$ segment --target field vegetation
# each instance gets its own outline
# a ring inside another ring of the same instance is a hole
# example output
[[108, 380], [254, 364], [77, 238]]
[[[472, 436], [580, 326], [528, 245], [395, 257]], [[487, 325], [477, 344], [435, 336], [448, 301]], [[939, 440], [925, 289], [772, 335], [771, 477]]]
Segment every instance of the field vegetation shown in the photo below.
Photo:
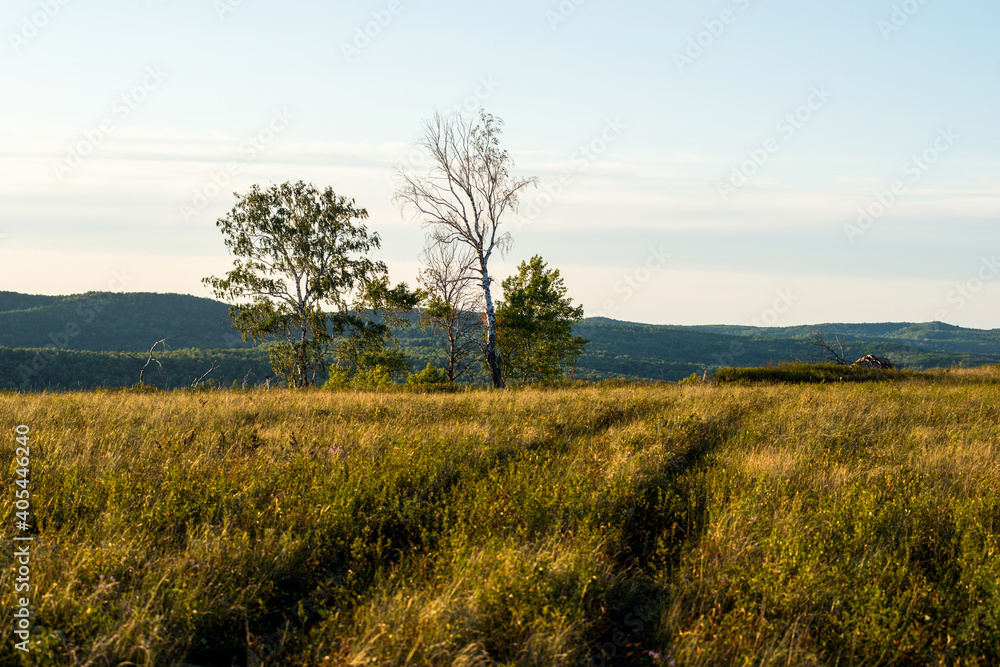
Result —
[[[0, 394], [4, 479], [13, 479], [16, 424], [31, 426], [33, 652], [16, 652], [8, 632], [0, 649], [0, 663], [15, 665], [489, 665], [993, 665], [1000, 654], [1000, 367], [907, 375], [893, 382], [598, 384], [547, 389], [467, 390], [454, 392], [289, 390], [53, 393]], [[12, 625], [13, 570], [0, 574], [3, 628]], [[4, 552], [11, 553], [15, 510], [10, 491], [2, 512]]]

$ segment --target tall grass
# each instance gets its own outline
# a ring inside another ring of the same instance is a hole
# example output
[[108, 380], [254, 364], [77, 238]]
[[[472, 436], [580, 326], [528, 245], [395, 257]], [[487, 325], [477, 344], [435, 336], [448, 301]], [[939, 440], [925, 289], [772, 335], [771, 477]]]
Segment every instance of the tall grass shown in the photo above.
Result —
[[[242, 392], [7, 394], [0, 396], [0, 428], [9, 435], [0, 445], [8, 480], [14, 468], [13, 428], [22, 423], [32, 427], [32, 499], [37, 533], [32, 564], [34, 645], [29, 655], [14, 650], [9, 634], [0, 651], [4, 664], [66, 665], [657, 664], [695, 665], [876, 664], [988, 665], [1000, 661], [1000, 407], [996, 368], [888, 383], [785, 385], [640, 385], [446, 394], [356, 393], [274, 391]], [[4, 550], [12, 551], [13, 491], [2, 504]], [[13, 596], [13, 571], [0, 575], [5, 600]], [[11, 604], [0, 612], [4, 628], [12, 627]]]

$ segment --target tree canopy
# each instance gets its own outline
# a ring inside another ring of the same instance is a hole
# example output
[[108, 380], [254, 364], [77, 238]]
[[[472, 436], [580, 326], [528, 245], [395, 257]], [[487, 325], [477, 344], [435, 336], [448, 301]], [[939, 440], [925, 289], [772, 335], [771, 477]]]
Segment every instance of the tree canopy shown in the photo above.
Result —
[[574, 366], [588, 341], [573, 334], [573, 325], [583, 318], [583, 306], [574, 307], [558, 269], [550, 269], [540, 256], [535, 255], [529, 262], [521, 262], [516, 273], [502, 282], [504, 297], [497, 305], [498, 335], [503, 354], [501, 361], [506, 378], [521, 383], [554, 381], [564, 377], [566, 370]]
[[379, 316], [382, 310], [412, 308], [417, 299], [404, 285], [389, 289], [385, 264], [370, 258], [370, 253], [381, 246], [378, 233], [369, 233], [362, 221], [369, 217], [365, 209], [356, 207], [354, 201], [338, 195], [328, 186], [323, 192], [301, 181], [276, 185], [264, 190], [255, 184], [217, 224], [234, 259], [234, 268], [223, 277], [208, 277], [203, 280], [219, 298], [232, 304], [230, 311], [236, 330], [256, 343], [271, 341], [270, 357], [273, 370], [294, 387], [313, 385], [324, 371], [329, 353], [360, 357], [365, 349], [383, 348], [390, 322]]

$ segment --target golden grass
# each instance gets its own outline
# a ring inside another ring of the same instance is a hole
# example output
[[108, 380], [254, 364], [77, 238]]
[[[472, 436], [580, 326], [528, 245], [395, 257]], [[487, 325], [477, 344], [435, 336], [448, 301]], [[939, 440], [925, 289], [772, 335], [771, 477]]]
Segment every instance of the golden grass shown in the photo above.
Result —
[[[31, 426], [32, 522], [37, 529], [32, 566], [35, 651], [25, 656], [6, 643], [0, 653], [5, 664], [481, 664], [776, 664], [995, 664], [1000, 650], [1000, 372], [995, 368], [922, 375], [904, 382], [806, 385], [647, 385], [435, 394], [294, 391], [139, 393], [0, 394], [0, 425], [9, 436], [0, 445], [8, 480], [14, 476], [14, 426]], [[4, 548], [11, 551], [15, 509], [10, 499], [3, 504]], [[0, 574], [7, 603], [0, 617], [11, 628], [13, 570]]]

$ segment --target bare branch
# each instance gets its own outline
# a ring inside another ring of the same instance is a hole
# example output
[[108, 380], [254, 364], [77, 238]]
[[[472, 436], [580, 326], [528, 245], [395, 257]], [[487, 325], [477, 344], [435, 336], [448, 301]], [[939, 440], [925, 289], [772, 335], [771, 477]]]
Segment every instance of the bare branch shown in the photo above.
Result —
[[145, 371], [149, 364], [154, 362], [158, 365], [159, 372], [162, 376], [163, 371], [162, 364], [154, 356], [155, 346], [163, 344], [164, 353], [167, 349], [166, 341], [171, 338], [165, 338], [155, 342], [151, 347], [149, 351], [149, 356], [147, 360], [140, 370], [139, 379], [139, 385], [142, 385]]
[[219, 368], [213, 361], [209, 370], [191, 384], [191, 388], [195, 388], [210, 374], [215, 370]]
[[831, 343], [825, 340], [821, 333], [817, 331], [812, 334], [810, 343], [809, 344], [817, 348], [820, 352], [809, 357], [814, 360], [831, 362], [840, 365], [850, 365], [844, 350], [844, 342], [840, 339], [839, 335], [835, 335], [835, 343]]

